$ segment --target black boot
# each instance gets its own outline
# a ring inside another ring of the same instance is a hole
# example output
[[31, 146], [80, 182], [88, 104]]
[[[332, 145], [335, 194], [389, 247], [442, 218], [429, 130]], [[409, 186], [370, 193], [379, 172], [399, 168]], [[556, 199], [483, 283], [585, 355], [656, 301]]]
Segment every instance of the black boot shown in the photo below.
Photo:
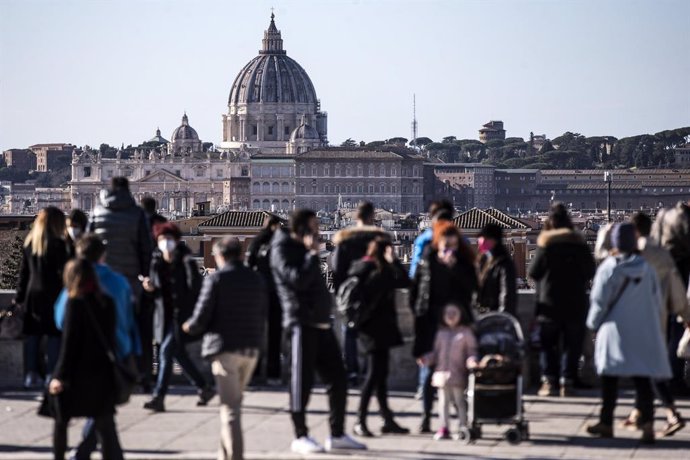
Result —
[[365, 421], [361, 420], [356, 424], [355, 425], [353, 431], [357, 436], [364, 437], [370, 437], [368, 438], [374, 437], [373, 433], [370, 432], [367, 426]]
[[165, 408], [164, 403], [162, 398], [157, 397], [153, 397], [149, 402], [144, 403], [143, 408], [151, 410], [154, 412], [165, 412]]
[[384, 424], [381, 428], [381, 434], [409, 434], [410, 430], [397, 424], [393, 418], [389, 417], [384, 422]]
[[430, 420], [430, 416], [428, 415], [424, 415], [422, 419], [422, 421], [419, 427], [419, 432], [420, 434], [424, 434], [431, 433]]

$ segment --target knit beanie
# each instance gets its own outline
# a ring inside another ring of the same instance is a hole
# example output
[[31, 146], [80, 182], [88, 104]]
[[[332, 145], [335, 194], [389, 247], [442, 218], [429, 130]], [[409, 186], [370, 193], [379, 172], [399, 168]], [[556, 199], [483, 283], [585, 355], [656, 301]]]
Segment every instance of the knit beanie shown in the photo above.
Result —
[[611, 237], [611, 242], [613, 247], [618, 249], [621, 253], [631, 253], [637, 249], [637, 238], [634, 225], [630, 223], [621, 223], [615, 225], [612, 230]]

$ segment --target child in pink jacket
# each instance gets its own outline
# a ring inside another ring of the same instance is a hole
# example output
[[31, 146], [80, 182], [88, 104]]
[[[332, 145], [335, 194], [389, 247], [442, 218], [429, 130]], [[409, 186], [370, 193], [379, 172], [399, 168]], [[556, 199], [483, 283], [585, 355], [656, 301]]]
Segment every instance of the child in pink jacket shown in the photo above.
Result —
[[457, 305], [452, 304], [445, 307], [443, 317], [444, 326], [438, 331], [435, 339], [434, 350], [425, 357], [426, 364], [430, 366], [436, 366], [432, 379], [432, 385], [438, 388], [441, 427], [434, 436], [435, 440], [450, 439], [449, 422], [449, 410], [451, 403], [456, 407], [460, 428], [467, 425], [467, 407], [464, 393], [467, 386], [468, 374], [468, 369], [477, 365], [477, 342], [472, 330], [466, 323], [469, 318], [463, 318], [461, 310]]

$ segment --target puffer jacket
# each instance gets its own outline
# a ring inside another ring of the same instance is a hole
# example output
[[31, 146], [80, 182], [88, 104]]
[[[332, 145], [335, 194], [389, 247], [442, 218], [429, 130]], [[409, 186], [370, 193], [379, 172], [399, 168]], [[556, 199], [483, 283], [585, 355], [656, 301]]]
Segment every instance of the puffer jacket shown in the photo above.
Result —
[[101, 203], [94, 209], [88, 229], [102, 238], [107, 243], [106, 262], [113, 270], [124, 275], [132, 284], [136, 284], [137, 275], [147, 275], [149, 270], [153, 246], [148, 219], [143, 209], [136, 205], [135, 201], [129, 191], [121, 190], [110, 192], [103, 190], [100, 197]]
[[286, 328], [297, 324], [309, 326], [332, 324], [333, 298], [327, 287], [320, 268], [320, 261], [318, 256], [311, 254], [301, 242], [293, 239], [286, 230], [278, 230], [272, 238], [271, 247], [270, 264], [279, 298], [283, 311], [283, 324]]
[[496, 311], [508, 313], [512, 315], [516, 314], [517, 301], [516, 278], [516, 270], [512, 259], [504, 245], [497, 245], [491, 252], [490, 256], [483, 256], [479, 265], [479, 289], [477, 301], [477, 307], [480, 312]]
[[225, 267], [206, 277], [192, 317], [189, 321], [191, 335], [204, 334], [201, 353], [204, 358], [210, 358], [222, 352], [231, 352], [250, 348], [259, 349], [263, 346], [268, 307], [268, 297], [265, 283], [262, 276], [239, 263], [228, 263]]
[[690, 206], [682, 202], [678, 202], [675, 207], [668, 209], [663, 209], [659, 211], [652, 227], [651, 237], [670, 252], [684, 282], [687, 287], [690, 275]]
[[362, 258], [366, 253], [369, 243], [378, 236], [390, 238], [388, 234], [382, 229], [374, 226], [362, 226], [360, 227], [352, 227], [341, 230], [336, 234], [333, 240], [336, 247], [332, 257], [334, 288], [336, 292], [342, 283], [347, 279], [349, 270], [354, 262]]
[[471, 328], [467, 326], [462, 325], [454, 328], [450, 328], [445, 326], [438, 330], [434, 342], [434, 348], [426, 357], [430, 366], [435, 366], [435, 371], [440, 372], [449, 372], [449, 378], [445, 386], [466, 388], [469, 374], [467, 365], [467, 361], [471, 358], [477, 359], [478, 353], [478, 346], [476, 338]]
[[536, 313], [537, 317], [543, 320], [584, 322], [588, 308], [587, 290], [596, 270], [595, 262], [589, 249], [580, 233], [568, 228], [560, 228], [552, 230], [545, 230], [538, 236], [536, 254], [529, 268], [529, 276], [537, 282], [537, 306]]

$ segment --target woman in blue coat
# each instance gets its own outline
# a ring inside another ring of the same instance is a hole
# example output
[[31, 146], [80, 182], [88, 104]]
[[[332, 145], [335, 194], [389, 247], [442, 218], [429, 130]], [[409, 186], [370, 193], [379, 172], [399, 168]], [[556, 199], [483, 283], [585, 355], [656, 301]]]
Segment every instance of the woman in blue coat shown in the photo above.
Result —
[[662, 294], [655, 270], [637, 253], [635, 228], [631, 223], [616, 224], [611, 236], [614, 253], [601, 264], [596, 274], [590, 298], [591, 304], [586, 325], [596, 333], [595, 354], [596, 369], [602, 380], [602, 406], [599, 423], [587, 427], [587, 432], [594, 436], [613, 437], [613, 415], [616, 403], [619, 377], [628, 377], [632, 379], [636, 392], [637, 409], [641, 412], [637, 423], [642, 432], [642, 443], [654, 443], [653, 418], [653, 400], [652, 379], [669, 379], [671, 374], [667, 351], [661, 334], [660, 313], [662, 305]]

